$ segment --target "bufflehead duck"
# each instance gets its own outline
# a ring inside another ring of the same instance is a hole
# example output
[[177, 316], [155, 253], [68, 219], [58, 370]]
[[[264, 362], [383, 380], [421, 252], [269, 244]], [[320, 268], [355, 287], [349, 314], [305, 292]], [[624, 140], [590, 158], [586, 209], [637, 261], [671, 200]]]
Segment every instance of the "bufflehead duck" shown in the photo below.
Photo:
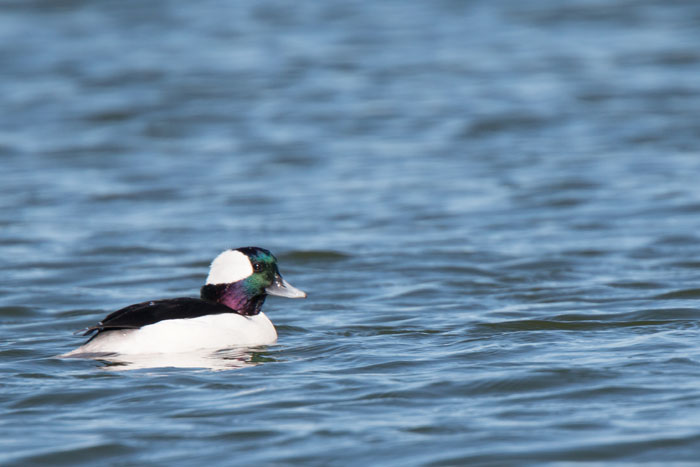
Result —
[[200, 291], [201, 298], [177, 298], [145, 302], [129, 306], [112, 313], [95, 325], [79, 332], [86, 336], [95, 333], [84, 345], [61, 356], [89, 356], [97, 354], [131, 354], [185, 352], [202, 349], [220, 349], [228, 347], [261, 345], [274, 343], [277, 338], [275, 327], [261, 310], [267, 294], [291, 298], [306, 298], [306, 293], [292, 286], [281, 277], [277, 265], [277, 260], [270, 251], [256, 247], [243, 247], [222, 252], [213, 261], [205, 284]]

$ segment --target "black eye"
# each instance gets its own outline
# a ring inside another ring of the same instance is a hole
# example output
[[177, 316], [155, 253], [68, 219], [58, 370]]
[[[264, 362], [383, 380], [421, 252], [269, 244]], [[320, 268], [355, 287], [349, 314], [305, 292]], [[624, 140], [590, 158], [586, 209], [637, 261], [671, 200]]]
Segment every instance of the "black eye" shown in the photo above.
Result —
[[253, 264], [253, 268], [255, 272], [259, 272], [262, 271], [263, 267], [261, 263], [259, 262], [254, 262]]

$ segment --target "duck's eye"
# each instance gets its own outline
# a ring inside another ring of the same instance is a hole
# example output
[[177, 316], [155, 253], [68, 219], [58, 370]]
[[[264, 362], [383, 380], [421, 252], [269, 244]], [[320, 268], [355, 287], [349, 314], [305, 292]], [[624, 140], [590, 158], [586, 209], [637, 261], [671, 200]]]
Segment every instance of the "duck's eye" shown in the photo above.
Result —
[[259, 262], [254, 262], [253, 264], [253, 268], [255, 272], [259, 272], [262, 271], [263, 267], [261, 263]]

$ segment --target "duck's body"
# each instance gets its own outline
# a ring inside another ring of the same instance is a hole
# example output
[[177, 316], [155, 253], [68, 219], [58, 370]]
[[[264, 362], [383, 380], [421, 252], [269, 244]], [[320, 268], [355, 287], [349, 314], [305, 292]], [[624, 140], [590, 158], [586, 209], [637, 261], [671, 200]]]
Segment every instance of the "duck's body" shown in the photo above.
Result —
[[205, 349], [221, 349], [238, 346], [252, 346], [272, 344], [278, 339], [275, 327], [263, 312], [250, 317], [232, 313], [209, 315], [193, 318], [165, 320], [136, 329], [119, 329], [100, 332], [82, 346], [63, 356], [72, 356], [83, 354], [143, 354], [188, 352]]
[[95, 333], [84, 345], [62, 356], [91, 356], [102, 354], [133, 354], [186, 352], [203, 349], [214, 350], [237, 346], [252, 346], [270, 344], [276, 342], [277, 334], [273, 324], [260, 310], [267, 294], [296, 298], [304, 298], [306, 294], [287, 283], [279, 274], [274, 257], [269, 251], [253, 247], [224, 251], [212, 264], [207, 282], [201, 291], [201, 298], [177, 298], [139, 303], [114, 312], [96, 325], [85, 330], [84, 336]]

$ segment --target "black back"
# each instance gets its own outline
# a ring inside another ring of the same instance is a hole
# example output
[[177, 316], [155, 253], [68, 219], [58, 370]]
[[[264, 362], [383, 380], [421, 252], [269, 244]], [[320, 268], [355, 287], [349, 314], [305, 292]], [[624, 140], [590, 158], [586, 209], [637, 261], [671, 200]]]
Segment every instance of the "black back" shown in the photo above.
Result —
[[236, 313], [236, 311], [224, 305], [196, 298], [185, 297], [179, 298], [159, 300], [140, 303], [123, 308], [112, 313], [96, 325], [86, 329], [83, 335], [88, 335], [95, 331], [99, 332], [120, 329], [137, 329], [164, 320], [194, 318], [212, 314]]

